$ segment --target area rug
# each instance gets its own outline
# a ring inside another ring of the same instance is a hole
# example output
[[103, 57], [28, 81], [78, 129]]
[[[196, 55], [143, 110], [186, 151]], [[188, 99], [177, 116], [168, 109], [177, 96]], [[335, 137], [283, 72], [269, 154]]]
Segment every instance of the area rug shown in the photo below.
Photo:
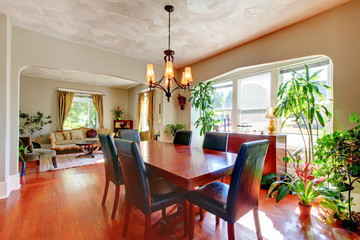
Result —
[[39, 170], [40, 172], [44, 172], [54, 170], [58, 170], [76, 167], [94, 164], [99, 163], [103, 163], [104, 161], [103, 155], [101, 151], [99, 151], [94, 154], [94, 158], [87, 157], [83, 157], [77, 158], [75, 157], [81, 155], [82, 153], [69, 154], [59, 155], [56, 156], [57, 168], [54, 168], [53, 164], [52, 163], [51, 158], [41, 160]]

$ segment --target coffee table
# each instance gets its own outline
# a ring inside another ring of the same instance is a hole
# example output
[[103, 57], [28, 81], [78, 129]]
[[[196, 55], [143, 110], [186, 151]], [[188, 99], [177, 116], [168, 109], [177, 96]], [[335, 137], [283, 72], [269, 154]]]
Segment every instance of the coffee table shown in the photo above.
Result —
[[95, 153], [99, 150], [100, 146], [100, 144], [98, 141], [94, 140], [92, 141], [86, 141], [75, 143], [76, 145], [80, 147], [84, 154], [83, 154], [76, 156], [76, 158], [83, 157], [89, 157], [93, 158], [95, 157], [93, 153]]

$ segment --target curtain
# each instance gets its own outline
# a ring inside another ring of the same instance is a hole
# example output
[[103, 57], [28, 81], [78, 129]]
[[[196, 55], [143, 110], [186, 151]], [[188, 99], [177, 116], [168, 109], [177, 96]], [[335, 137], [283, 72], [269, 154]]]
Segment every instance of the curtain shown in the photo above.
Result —
[[104, 128], [103, 123], [103, 96], [101, 95], [92, 95], [92, 97], [93, 103], [98, 115], [99, 124], [99, 128]]
[[[147, 92], [139, 94], [138, 101], [137, 123], [137, 127], [140, 131], [140, 134], [141, 140], [145, 141], [149, 141], [154, 140], [154, 132], [153, 121], [154, 111], [153, 102], [155, 90]], [[148, 125], [148, 130], [147, 128], [145, 132], [143, 128], [144, 125]], [[146, 111], [146, 116], [143, 115], [144, 111]], [[146, 95], [146, 103], [145, 100], [145, 93]], [[145, 120], [146, 124], [143, 124]]]
[[148, 95], [147, 100], [147, 105], [148, 109], [147, 114], [147, 119], [149, 128], [148, 139], [150, 141], [154, 140], [154, 128], [153, 124], [154, 116], [154, 103], [153, 105], [155, 92], [154, 90], [147, 92]]
[[59, 125], [58, 127], [60, 131], [63, 130], [63, 125], [66, 118], [69, 112], [72, 105], [73, 97], [74, 97], [74, 93], [72, 92], [59, 91]]

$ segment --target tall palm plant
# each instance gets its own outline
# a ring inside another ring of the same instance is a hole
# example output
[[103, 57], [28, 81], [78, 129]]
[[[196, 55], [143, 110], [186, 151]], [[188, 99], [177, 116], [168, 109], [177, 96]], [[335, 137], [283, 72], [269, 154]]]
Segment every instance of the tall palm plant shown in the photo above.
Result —
[[[295, 117], [295, 121], [301, 134], [304, 145], [305, 155], [306, 162], [312, 162], [314, 154], [314, 135], [318, 136], [319, 132], [319, 126], [324, 127], [326, 119], [331, 117], [332, 115], [323, 103], [324, 103], [324, 97], [320, 90], [322, 86], [327, 89], [332, 89], [327, 85], [320, 82], [318, 75], [322, 70], [317, 71], [311, 75], [307, 65], [305, 65], [305, 72], [300, 72], [292, 71], [292, 79], [281, 84], [279, 88], [277, 106], [274, 113], [278, 117], [284, 117], [283, 126], [290, 117]], [[308, 138], [308, 142], [306, 144], [306, 137]]]

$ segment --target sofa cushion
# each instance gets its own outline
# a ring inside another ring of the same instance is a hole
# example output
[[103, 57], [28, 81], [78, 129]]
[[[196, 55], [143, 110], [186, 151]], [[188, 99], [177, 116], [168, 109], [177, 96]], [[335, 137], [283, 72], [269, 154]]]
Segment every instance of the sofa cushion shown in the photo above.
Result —
[[70, 140], [71, 138], [70, 132], [69, 131], [65, 131], [61, 133], [64, 135], [65, 140]]
[[63, 133], [61, 132], [55, 132], [56, 141], [57, 140], [64, 140], [65, 139]]
[[71, 139], [81, 139], [85, 138], [83, 136], [82, 130], [73, 130], [75, 131], [70, 131], [71, 135]]
[[89, 129], [87, 132], [86, 137], [89, 138], [95, 138], [97, 135], [97, 131], [94, 129]]

